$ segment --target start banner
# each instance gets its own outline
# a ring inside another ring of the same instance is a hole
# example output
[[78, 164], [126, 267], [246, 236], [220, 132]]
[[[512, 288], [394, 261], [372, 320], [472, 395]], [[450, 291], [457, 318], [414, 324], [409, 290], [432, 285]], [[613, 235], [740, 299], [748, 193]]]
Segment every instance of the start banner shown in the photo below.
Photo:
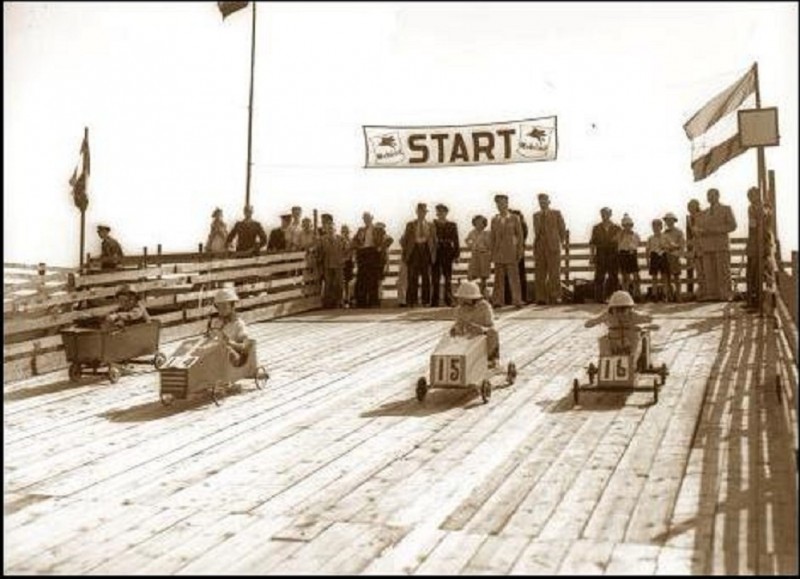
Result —
[[555, 160], [557, 156], [557, 116], [550, 116], [523, 120], [473, 125], [400, 127], [396, 126], [363, 126], [366, 148], [366, 168], [421, 168], [467, 166], [547, 161]]

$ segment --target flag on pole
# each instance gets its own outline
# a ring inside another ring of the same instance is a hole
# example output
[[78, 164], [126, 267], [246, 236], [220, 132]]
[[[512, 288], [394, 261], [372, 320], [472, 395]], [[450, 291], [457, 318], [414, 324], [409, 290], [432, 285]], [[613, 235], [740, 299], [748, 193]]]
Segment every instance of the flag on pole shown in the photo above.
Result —
[[228, 16], [232, 14], [241, 9], [245, 8], [249, 3], [248, 1], [219, 1], [217, 2], [219, 10], [222, 14], [223, 20]]
[[88, 128], [85, 128], [84, 138], [80, 150], [79, 159], [71, 177], [69, 183], [72, 188], [72, 194], [75, 205], [82, 211], [85, 211], [88, 205], [88, 196], [87, 191], [88, 179], [90, 172], [90, 156], [88, 136]]
[[692, 160], [691, 164], [695, 181], [701, 180], [715, 172], [721, 166], [747, 150], [740, 144], [738, 125], [738, 109], [755, 108], [756, 74], [756, 63], [743, 77], [706, 103], [683, 127], [687, 137], [691, 140], [692, 152]]

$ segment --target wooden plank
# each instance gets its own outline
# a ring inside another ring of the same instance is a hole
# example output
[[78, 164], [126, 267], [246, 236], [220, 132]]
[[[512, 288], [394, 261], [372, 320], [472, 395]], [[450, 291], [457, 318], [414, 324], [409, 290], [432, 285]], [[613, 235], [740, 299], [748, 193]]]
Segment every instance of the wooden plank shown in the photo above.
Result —
[[90, 275], [75, 275], [75, 287], [78, 288], [89, 286], [95, 286], [105, 284], [116, 284], [138, 280], [143, 280], [159, 276], [166, 274], [173, 273], [169, 268], [155, 267], [148, 266], [147, 268], [138, 269], [126, 271], [120, 271]]
[[523, 551], [511, 570], [511, 575], [541, 575], [550, 576], [555, 575], [573, 542], [566, 540], [545, 541], [534, 538]]
[[445, 575], [460, 574], [465, 567], [485, 540], [487, 536], [480, 534], [475, 534], [459, 531], [454, 531], [447, 534], [435, 547], [416, 570], [414, 574], [425, 575]]

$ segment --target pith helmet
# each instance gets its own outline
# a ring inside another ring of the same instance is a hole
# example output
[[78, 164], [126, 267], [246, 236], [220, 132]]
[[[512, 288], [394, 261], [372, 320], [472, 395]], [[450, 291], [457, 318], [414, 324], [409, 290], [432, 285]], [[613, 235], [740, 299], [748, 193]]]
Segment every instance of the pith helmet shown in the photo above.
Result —
[[610, 298], [609, 303], [609, 307], [632, 307], [635, 305], [633, 300], [630, 294], [627, 291], [619, 290], [613, 293]]
[[455, 297], [465, 299], [480, 299], [483, 297], [480, 290], [479, 286], [475, 282], [469, 281], [463, 281], [459, 286], [456, 292]]
[[621, 221], [622, 225], [633, 225], [634, 223], [631, 217], [626, 213], [623, 217]]
[[233, 288], [222, 288], [215, 293], [214, 298], [214, 303], [217, 304], [225, 302], [234, 302], [239, 300], [238, 296]]
[[667, 212], [662, 219], [665, 221], [671, 220], [676, 221], [678, 220], [674, 213], [670, 212]]

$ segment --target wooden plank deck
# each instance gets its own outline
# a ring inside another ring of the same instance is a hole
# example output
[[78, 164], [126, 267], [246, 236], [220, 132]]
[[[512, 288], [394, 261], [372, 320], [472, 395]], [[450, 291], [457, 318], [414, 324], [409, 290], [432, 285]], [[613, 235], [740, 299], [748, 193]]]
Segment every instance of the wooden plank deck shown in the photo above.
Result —
[[[251, 325], [272, 378], [263, 392], [244, 382], [217, 406], [205, 399], [163, 408], [158, 401], [158, 374], [144, 367], [115, 385], [90, 378], [75, 386], [63, 370], [6, 385], [4, 392], [4, 569], [6, 573], [433, 574], [793, 574], [797, 572], [797, 473], [791, 458], [794, 446], [764, 359], [768, 323], [732, 304], [646, 305], [662, 328], [653, 335], [655, 358], [668, 364], [671, 373], [654, 406], [649, 393], [582, 393], [580, 406], [572, 406], [571, 382], [594, 356], [601, 329], [583, 330], [582, 324], [599, 306], [531, 307], [498, 311], [502, 360], [515, 360], [519, 373], [515, 385], [496, 389], [488, 405], [472, 392], [432, 390], [422, 405], [414, 398], [415, 379], [426, 372], [430, 351], [449, 324], [447, 310], [319, 311]], [[178, 345], [162, 345], [168, 355]]]

